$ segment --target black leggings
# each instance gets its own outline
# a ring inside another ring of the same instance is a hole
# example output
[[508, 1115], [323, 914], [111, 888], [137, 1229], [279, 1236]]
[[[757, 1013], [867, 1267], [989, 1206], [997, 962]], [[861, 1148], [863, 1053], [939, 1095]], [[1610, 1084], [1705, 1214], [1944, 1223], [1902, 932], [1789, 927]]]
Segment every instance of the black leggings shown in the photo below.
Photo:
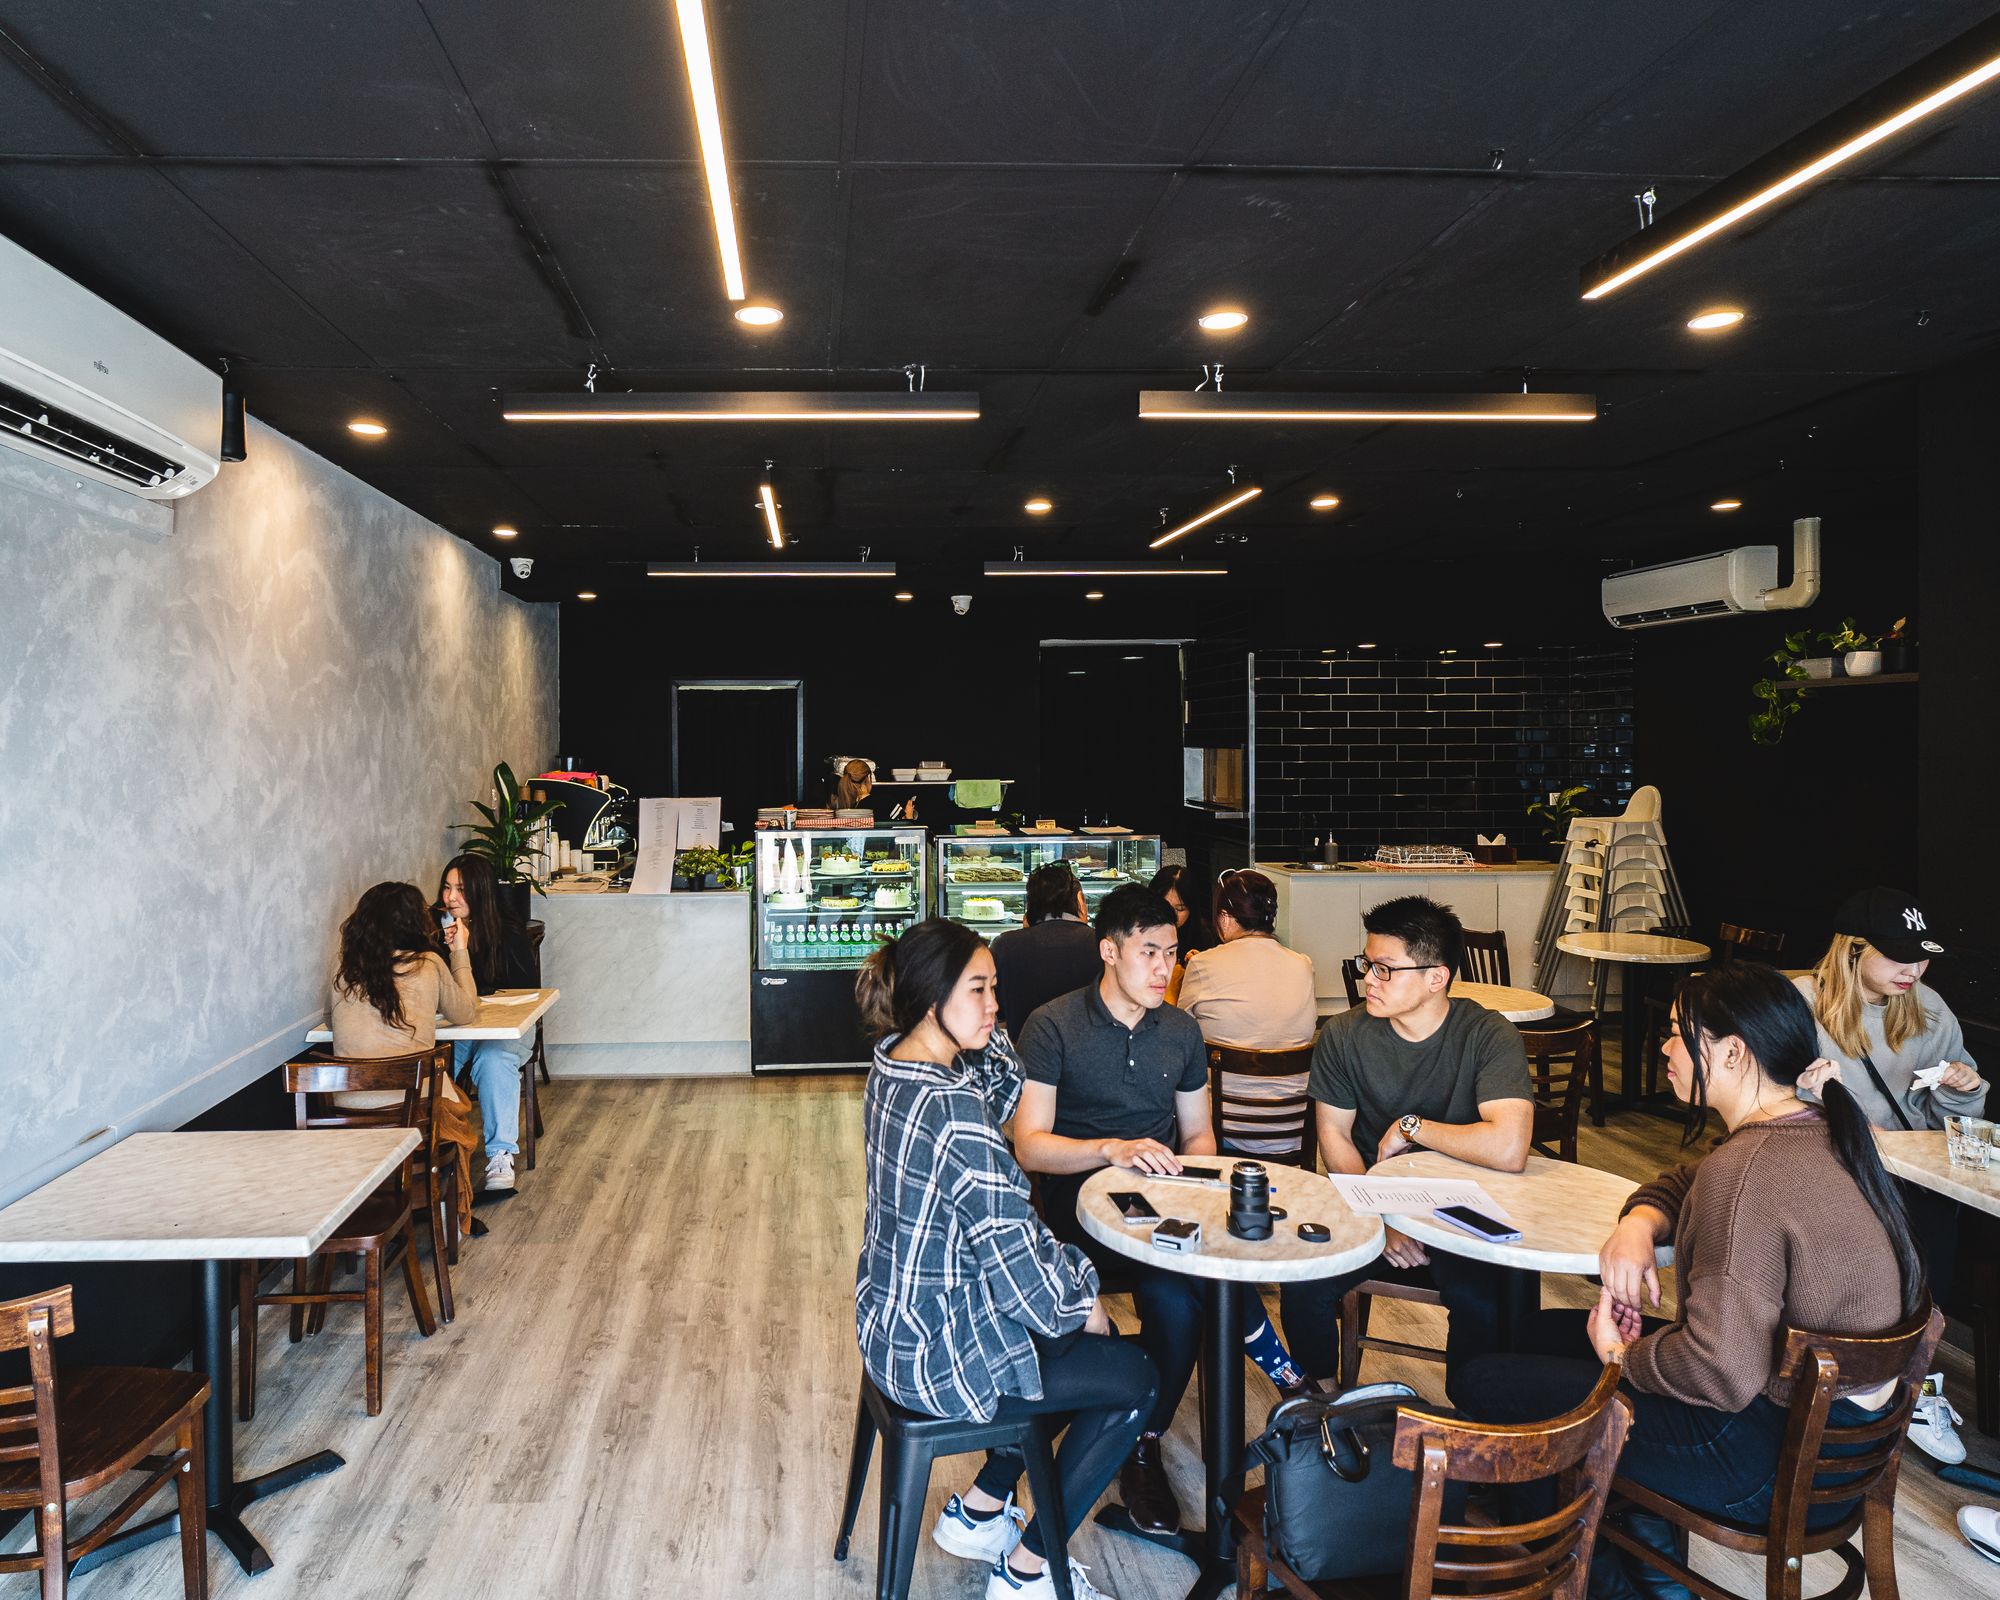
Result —
[[[1133, 1340], [1078, 1333], [1053, 1341], [1034, 1336], [1042, 1379], [1041, 1399], [1002, 1396], [995, 1415], [1010, 1420], [1038, 1414], [1064, 1415], [1064, 1431], [1053, 1457], [1067, 1539], [1087, 1516], [1133, 1448], [1154, 1403], [1157, 1378], [1152, 1358]], [[990, 1451], [975, 1486], [1000, 1501], [1012, 1494], [1024, 1467], [1019, 1454], [1011, 1450]], [[1027, 1529], [1022, 1544], [1037, 1556], [1045, 1556], [1038, 1515]]]

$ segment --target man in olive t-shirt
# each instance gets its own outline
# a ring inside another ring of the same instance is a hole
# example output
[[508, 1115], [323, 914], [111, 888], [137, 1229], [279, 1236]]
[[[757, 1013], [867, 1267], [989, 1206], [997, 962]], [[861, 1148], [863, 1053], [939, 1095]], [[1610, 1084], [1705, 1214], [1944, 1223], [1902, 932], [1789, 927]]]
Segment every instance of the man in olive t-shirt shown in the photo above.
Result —
[[[1322, 1156], [1328, 1172], [1358, 1174], [1408, 1149], [1427, 1148], [1494, 1170], [1519, 1171], [1525, 1166], [1533, 1124], [1533, 1092], [1524, 1046], [1515, 1027], [1499, 1014], [1448, 993], [1463, 949], [1463, 928], [1451, 909], [1414, 895], [1377, 905], [1366, 914], [1365, 1003], [1327, 1021], [1315, 1046], [1309, 1081]], [[1381, 1259], [1342, 1276], [1281, 1286], [1282, 1315], [1287, 1343], [1315, 1379], [1337, 1375], [1339, 1302], [1349, 1289], [1369, 1278], [1437, 1288], [1448, 1310], [1447, 1387], [1465, 1362], [1498, 1348], [1503, 1300], [1521, 1289], [1506, 1269], [1425, 1247], [1391, 1228]]]

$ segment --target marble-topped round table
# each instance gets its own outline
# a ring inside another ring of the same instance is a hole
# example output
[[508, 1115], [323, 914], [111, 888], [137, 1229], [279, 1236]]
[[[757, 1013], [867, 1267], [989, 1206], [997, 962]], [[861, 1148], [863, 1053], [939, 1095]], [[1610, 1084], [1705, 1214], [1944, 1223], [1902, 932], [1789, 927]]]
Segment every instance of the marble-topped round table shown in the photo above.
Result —
[[[1530, 1154], [1523, 1172], [1507, 1173], [1473, 1165], [1430, 1150], [1416, 1150], [1390, 1158], [1371, 1169], [1371, 1177], [1472, 1179], [1480, 1184], [1523, 1236], [1519, 1242], [1498, 1243], [1478, 1238], [1427, 1213], [1391, 1215], [1387, 1224], [1431, 1247], [1470, 1259], [1536, 1272], [1589, 1275], [1599, 1271], [1599, 1251], [1638, 1184], [1605, 1170]], [[1660, 1266], [1672, 1265], [1672, 1246], [1662, 1245], [1655, 1256]]]
[[[1543, 1020], [1553, 1015], [1556, 1008], [1552, 997], [1531, 990], [1509, 985], [1497, 985], [1455, 980], [1450, 989], [1451, 997], [1472, 999], [1484, 1007], [1499, 1012], [1510, 1021], [1523, 1022]], [[1322, 1019], [1346, 1008], [1344, 1001], [1330, 998], [1318, 1001], [1317, 1008]]]
[[[1288, 1212], [1263, 1242], [1238, 1239], [1227, 1231], [1229, 1187], [1158, 1179], [1128, 1169], [1106, 1168], [1092, 1175], [1079, 1192], [1076, 1210], [1083, 1229], [1108, 1251], [1158, 1269], [1207, 1280], [1203, 1353], [1204, 1430], [1206, 1438], [1204, 1528], [1166, 1536], [1140, 1533], [1120, 1506], [1107, 1506], [1096, 1518], [1101, 1524], [1175, 1550], [1195, 1561], [1199, 1570], [1187, 1600], [1211, 1600], [1235, 1580], [1231, 1511], [1244, 1490], [1244, 1380], [1239, 1317], [1245, 1285], [1332, 1277], [1374, 1260], [1383, 1247], [1382, 1219], [1353, 1212], [1325, 1177], [1267, 1160], [1273, 1206]], [[1128, 1190], [1143, 1193], [1162, 1217], [1198, 1221], [1203, 1235], [1197, 1250], [1183, 1255], [1153, 1247], [1150, 1228], [1128, 1225], [1108, 1196]], [[1301, 1222], [1325, 1223], [1332, 1236], [1326, 1244], [1309, 1244], [1297, 1236]], [[1225, 1178], [1234, 1162], [1220, 1161]]]
[[1631, 1104], [1631, 1089], [1644, 1045], [1643, 1008], [1644, 970], [1654, 966], [1691, 966], [1709, 959], [1711, 947], [1699, 941], [1651, 933], [1579, 931], [1562, 935], [1557, 940], [1557, 950], [1594, 962], [1593, 1011], [1602, 1022], [1606, 964], [1619, 964], [1635, 969], [1626, 975], [1622, 1000], [1620, 1106]]

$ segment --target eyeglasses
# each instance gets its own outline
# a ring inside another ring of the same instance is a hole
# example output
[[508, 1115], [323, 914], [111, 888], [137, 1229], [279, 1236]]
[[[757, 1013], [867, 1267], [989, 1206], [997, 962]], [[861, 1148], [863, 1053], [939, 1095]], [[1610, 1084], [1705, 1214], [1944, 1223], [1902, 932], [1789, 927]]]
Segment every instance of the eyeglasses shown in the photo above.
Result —
[[1385, 980], [1399, 972], [1426, 970], [1445, 965], [1441, 963], [1432, 963], [1398, 966], [1371, 960], [1363, 954], [1350, 958], [1358, 976], [1365, 978], [1371, 976]]

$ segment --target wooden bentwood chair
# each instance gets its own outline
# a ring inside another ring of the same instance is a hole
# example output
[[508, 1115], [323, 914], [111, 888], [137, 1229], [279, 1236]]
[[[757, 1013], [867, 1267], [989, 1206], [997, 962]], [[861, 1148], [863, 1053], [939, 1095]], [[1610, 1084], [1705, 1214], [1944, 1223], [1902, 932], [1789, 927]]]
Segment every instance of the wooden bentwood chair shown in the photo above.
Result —
[[[1312, 1045], [1280, 1050], [1255, 1050], [1209, 1043], [1208, 1054], [1211, 1119], [1220, 1155], [1243, 1154], [1251, 1158], [1317, 1170], [1318, 1150], [1314, 1105], [1301, 1082], [1298, 1092], [1279, 1099], [1244, 1098], [1228, 1081], [1235, 1076], [1275, 1077], [1302, 1076], [1310, 1072]], [[1293, 1151], [1273, 1154], [1248, 1153], [1231, 1146], [1230, 1137], [1293, 1142]]]
[[[1873, 1600], [1895, 1600], [1894, 1507], [1897, 1477], [1912, 1411], [1945, 1323], [1927, 1298], [1917, 1313], [1898, 1327], [1876, 1336], [1848, 1337], [1785, 1328], [1779, 1374], [1795, 1381], [1767, 1527], [1738, 1523], [1692, 1510], [1621, 1476], [1613, 1483], [1614, 1511], [1628, 1505], [1666, 1519], [1676, 1530], [1677, 1558], [1652, 1549], [1610, 1521], [1604, 1535], [1616, 1546], [1707, 1600], [1743, 1600], [1740, 1596], [1688, 1569], [1686, 1544], [1690, 1534], [1765, 1560], [1765, 1600], [1801, 1600], [1803, 1557], [1831, 1550], [1847, 1569], [1839, 1581], [1814, 1600], [1853, 1600], [1865, 1587]], [[1838, 1387], [1870, 1389], [1893, 1379], [1897, 1388], [1882, 1419], [1856, 1427], [1829, 1426], [1827, 1418]], [[1808, 1518], [1817, 1507], [1851, 1504], [1853, 1509], [1830, 1526], [1809, 1529]], [[1855, 1455], [1828, 1455], [1828, 1446], [1867, 1446]], [[1858, 1531], [1864, 1538], [1860, 1555], [1850, 1542]]]
[[1528, 1058], [1535, 1105], [1531, 1146], [1538, 1154], [1568, 1162], [1576, 1163], [1580, 1115], [1586, 1091], [1601, 1093], [1601, 1077], [1595, 1020], [1585, 1015], [1564, 1027], [1541, 1027], [1525, 1023], [1517, 1026]]
[[[342, 1060], [315, 1054], [284, 1064], [285, 1089], [294, 1096], [296, 1125], [301, 1128], [398, 1127], [419, 1129], [424, 1141], [390, 1181], [361, 1203], [312, 1259], [295, 1261], [291, 1292], [259, 1294], [259, 1262], [243, 1262], [239, 1277], [239, 1414], [246, 1422], [254, 1415], [258, 1307], [281, 1304], [291, 1307], [290, 1342], [319, 1331], [329, 1304], [359, 1302], [364, 1306], [366, 1412], [373, 1417], [383, 1409], [383, 1254], [400, 1244], [405, 1281], [419, 1330], [427, 1338], [437, 1330], [416, 1253], [414, 1221], [422, 1213], [431, 1229], [441, 1295], [449, 1297], [447, 1202], [455, 1196], [453, 1181], [439, 1174], [455, 1169], [447, 1147], [437, 1141], [434, 1108], [452, 1053], [449, 1043], [399, 1057]], [[346, 1109], [332, 1103], [331, 1096], [367, 1091], [398, 1091], [401, 1099], [381, 1109]], [[363, 1288], [337, 1291], [330, 1284], [336, 1256], [362, 1256]], [[420, 1159], [431, 1169], [423, 1175], [414, 1170]]]
[[1512, 986], [1505, 930], [1488, 932], [1465, 929], [1463, 933], [1463, 952], [1456, 976], [1466, 981], [1502, 986]]
[[[36, 1534], [33, 1550], [0, 1556], [0, 1573], [39, 1572], [41, 1600], [63, 1600], [74, 1564], [103, 1545], [158, 1492], [171, 1482], [177, 1496], [185, 1600], [207, 1600], [203, 1408], [210, 1384], [202, 1374], [144, 1368], [71, 1368], [56, 1379], [52, 1343], [75, 1330], [71, 1288], [64, 1286], [0, 1305], [0, 1353], [26, 1349], [31, 1382], [0, 1390], [0, 1514], [28, 1513]], [[136, 1470], [145, 1477], [101, 1522], [80, 1537], [71, 1537], [69, 1504]]]
[[[1429, 1600], [1440, 1591], [1494, 1596], [1496, 1600], [1584, 1600], [1593, 1546], [1618, 1458], [1633, 1416], [1630, 1407], [1616, 1392], [1622, 1368], [1612, 1363], [1579, 1408], [1544, 1422], [1519, 1426], [1471, 1424], [1401, 1407], [1393, 1443], [1393, 1464], [1417, 1473], [1403, 1574], [1309, 1582], [1272, 1557], [1265, 1539], [1264, 1488], [1250, 1490], [1236, 1508], [1238, 1600], [1267, 1592], [1273, 1579], [1296, 1600]], [[1550, 1515], [1527, 1523], [1483, 1526], [1443, 1523], [1446, 1483], [1517, 1484], [1556, 1477], [1560, 1507]]]

